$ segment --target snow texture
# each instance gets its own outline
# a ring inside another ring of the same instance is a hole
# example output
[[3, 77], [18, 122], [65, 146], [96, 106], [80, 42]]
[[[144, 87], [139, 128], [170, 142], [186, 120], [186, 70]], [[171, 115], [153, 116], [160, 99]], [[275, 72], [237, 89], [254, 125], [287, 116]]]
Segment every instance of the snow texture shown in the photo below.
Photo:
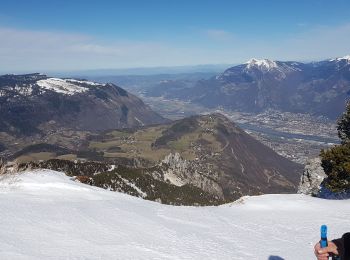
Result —
[[160, 204], [122, 194], [101, 189], [73, 181], [62, 173], [46, 170], [40, 170], [2, 178], [0, 185], [0, 259], [13, 260], [26, 260], [47, 259], [51, 260], [140, 259], [263, 259], [313, 259], [313, 245], [319, 238], [319, 226], [327, 223], [331, 239], [340, 236], [350, 228], [350, 200], [330, 201], [298, 194], [292, 195], [267, 195], [252, 197], [245, 197], [236, 202], [217, 207], [178, 207]]
[[89, 88], [83, 86], [100, 86], [102, 85], [97, 83], [86, 81], [82, 81], [71, 79], [47, 78], [49, 79], [45, 79], [37, 81], [36, 84], [41, 87], [41, 88], [50, 90], [55, 91], [55, 92], [69, 95], [73, 95], [79, 93], [85, 92], [89, 90]]
[[142, 126], [146, 125], [141, 121], [141, 120], [136, 117], [133, 118]]
[[277, 66], [276, 62], [272, 61], [268, 59], [264, 59], [260, 60], [253, 58], [254, 59], [250, 59], [246, 64], [248, 69], [252, 67], [264, 68], [265, 69], [269, 70], [275, 68], [277, 68], [278, 64]]
[[346, 55], [346, 56], [334, 59], [329, 60], [332, 61], [340, 61], [344, 60], [348, 62], [349, 64], [350, 62], [350, 55]]

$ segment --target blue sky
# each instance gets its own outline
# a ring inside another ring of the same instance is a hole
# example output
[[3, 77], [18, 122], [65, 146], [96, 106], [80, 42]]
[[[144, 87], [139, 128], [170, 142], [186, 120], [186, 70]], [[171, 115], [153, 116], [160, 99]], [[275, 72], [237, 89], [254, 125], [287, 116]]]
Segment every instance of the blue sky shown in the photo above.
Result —
[[14, 0], [10, 1], [2, 0], [0, 8], [0, 71], [63, 70], [144, 67], [226, 63], [230, 64], [244, 62], [252, 57], [304, 61], [322, 59], [350, 54], [350, 1], [306, 0], [302, 1], [272, 0], [249, 1], [163, 0], [96, 1], [80, 0], [64, 1]]

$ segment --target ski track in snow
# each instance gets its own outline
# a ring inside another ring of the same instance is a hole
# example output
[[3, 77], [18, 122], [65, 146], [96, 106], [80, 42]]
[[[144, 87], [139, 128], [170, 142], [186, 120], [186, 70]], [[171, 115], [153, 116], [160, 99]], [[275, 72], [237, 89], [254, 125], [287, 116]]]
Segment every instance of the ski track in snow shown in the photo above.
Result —
[[178, 207], [164, 205], [74, 182], [62, 173], [46, 170], [39, 170], [4, 179], [0, 183], [0, 259], [13, 260], [24, 260], [43, 259], [54, 260], [131, 259], [251, 259], [267, 260], [271, 256], [278, 256], [284, 259], [298, 260], [313, 259], [313, 245], [319, 238], [319, 229], [322, 224], [328, 224], [330, 238], [339, 237], [350, 228], [350, 200], [338, 201], [324, 200], [301, 195], [267, 195], [252, 197], [245, 197], [236, 202], [216, 207]]

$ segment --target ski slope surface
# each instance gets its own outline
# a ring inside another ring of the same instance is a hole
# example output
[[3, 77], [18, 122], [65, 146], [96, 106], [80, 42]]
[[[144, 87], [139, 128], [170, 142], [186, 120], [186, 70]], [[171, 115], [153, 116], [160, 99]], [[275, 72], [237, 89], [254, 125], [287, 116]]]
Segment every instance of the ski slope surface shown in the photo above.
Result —
[[319, 226], [327, 223], [330, 238], [338, 237], [350, 229], [350, 200], [336, 201], [319, 199], [301, 195], [267, 195], [252, 197], [245, 197], [233, 203], [215, 207], [180, 207], [164, 205], [82, 184], [73, 181], [62, 173], [46, 170], [40, 170], [0, 178], [0, 259], [8, 260], [39, 259], [55, 260], [120, 259], [243, 259], [276, 260], [287, 259], [300, 260], [315, 259], [313, 255], [313, 245], [319, 238]]

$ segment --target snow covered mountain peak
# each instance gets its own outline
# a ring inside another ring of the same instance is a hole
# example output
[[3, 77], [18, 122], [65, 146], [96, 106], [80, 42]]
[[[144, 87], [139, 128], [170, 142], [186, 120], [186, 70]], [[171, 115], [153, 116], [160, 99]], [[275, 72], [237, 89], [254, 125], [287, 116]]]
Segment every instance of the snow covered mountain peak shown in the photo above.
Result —
[[259, 59], [253, 58], [243, 64], [232, 67], [228, 69], [223, 73], [216, 78], [220, 80], [224, 80], [228, 78], [233, 77], [233, 75], [237, 75], [248, 74], [254, 77], [261, 77], [261, 74], [265, 75], [269, 74], [277, 80], [281, 80], [285, 79], [287, 74], [301, 70], [299, 67], [301, 63], [293, 62], [285, 62], [275, 61], [267, 59]]
[[329, 60], [332, 61], [344, 61], [344, 60], [348, 62], [349, 64], [350, 62], [350, 55], [346, 55], [346, 56], [341, 57]]
[[72, 79], [49, 78], [48, 78], [47, 79], [43, 79], [36, 82], [37, 85], [42, 88], [45, 89], [51, 90], [56, 92], [64, 94], [71, 95], [88, 91], [90, 86], [94, 87], [97, 86], [103, 86], [103, 84], [100, 84], [88, 81], [83, 81]]
[[253, 68], [253, 67], [256, 68], [267, 70], [269, 70], [278, 67], [277, 63], [271, 60], [267, 59], [263, 59], [259, 60], [259, 59], [252, 58], [247, 62], [246, 63], [248, 69]]

